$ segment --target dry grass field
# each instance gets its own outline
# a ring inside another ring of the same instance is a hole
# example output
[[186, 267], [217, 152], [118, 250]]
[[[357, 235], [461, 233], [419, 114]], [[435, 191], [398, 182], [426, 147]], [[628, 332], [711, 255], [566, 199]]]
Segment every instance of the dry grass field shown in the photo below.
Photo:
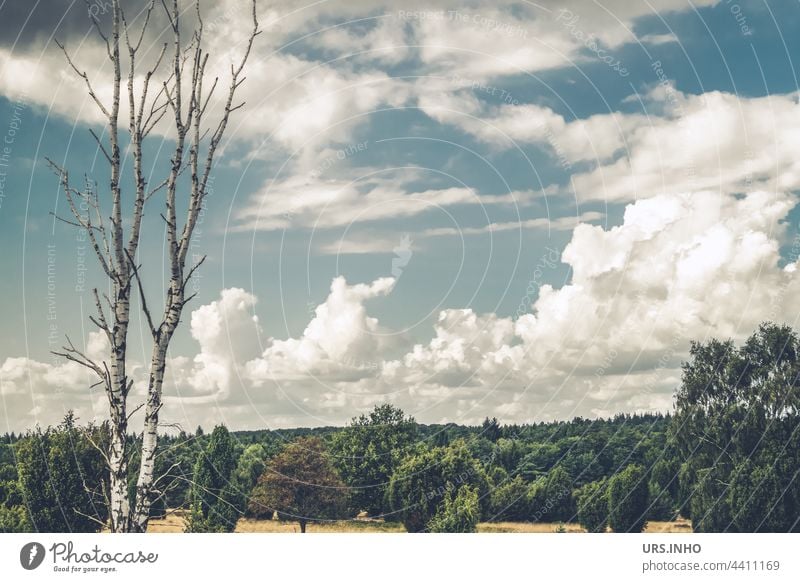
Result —
[[[480, 523], [477, 528], [479, 533], [553, 533], [559, 528], [559, 524], [555, 523], [544, 523], [540, 522], [536, 523], [514, 522], [489, 522], [485, 523]], [[578, 524], [562, 524], [567, 533], [580, 533], [585, 530]]]
[[691, 521], [686, 519], [679, 519], [673, 522], [649, 522], [645, 530], [646, 533], [692, 533], [692, 528]]
[[[400, 523], [386, 523], [378, 521], [368, 521], [353, 520], [321, 523], [308, 523], [307, 533], [401, 533], [406, 530]], [[478, 533], [554, 533], [560, 525], [553, 523], [536, 523], [495, 522], [478, 524]], [[238, 533], [299, 533], [298, 523], [269, 520], [240, 519], [235, 530]], [[184, 526], [183, 513], [175, 512], [162, 519], [151, 521], [148, 531], [152, 533], [182, 533]], [[644, 533], [691, 533], [691, 521], [681, 519], [674, 522], [649, 522]], [[578, 524], [563, 524], [567, 533], [580, 533], [584, 531]]]
[[[478, 525], [478, 533], [549, 533], [556, 532], [560, 524], [550, 523], [499, 522], [494, 523], [482, 523]], [[644, 533], [692, 533], [691, 521], [687, 520], [682, 519], [672, 522], [649, 522]], [[566, 533], [582, 533], [586, 531], [578, 524], [571, 523], [562, 525]]]

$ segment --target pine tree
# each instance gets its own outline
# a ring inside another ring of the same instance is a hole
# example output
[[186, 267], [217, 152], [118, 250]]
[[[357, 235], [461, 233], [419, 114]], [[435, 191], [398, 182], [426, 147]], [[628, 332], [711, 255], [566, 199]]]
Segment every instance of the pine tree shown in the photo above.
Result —
[[199, 456], [195, 464], [191, 494], [191, 502], [190, 515], [185, 530], [189, 532], [229, 532], [234, 530], [239, 516], [239, 510], [236, 505], [235, 488], [231, 481], [232, 474], [236, 466], [235, 444], [227, 428], [223, 426], [216, 426], [205, 449]]

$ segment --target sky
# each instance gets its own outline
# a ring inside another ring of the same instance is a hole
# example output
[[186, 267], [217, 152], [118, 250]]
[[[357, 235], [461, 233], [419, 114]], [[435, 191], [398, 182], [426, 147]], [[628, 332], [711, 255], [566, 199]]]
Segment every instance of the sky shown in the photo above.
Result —
[[[795, 57], [800, 54], [800, 11], [797, 2], [702, 0], [492, 2], [258, 1], [260, 29], [240, 93], [246, 105], [234, 114], [212, 172], [212, 186], [192, 248], [193, 260], [207, 254], [169, 355], [163, 423], [188, 430], [223, 423], [236, 429], [339, 425], [381, 403], [391, 402], [423, 422], [479, 423], [486, 415], [510, 423], [670, 410], [690, 343], [714, 337], [742, 341], [765, 319], [796, 325], [798, 310], [800, 104]], [[71, 408], [83, 423], [107, 417], [107, 401], [87, 371], [52, 354], [69, 338], [97, 359], [107, 358], [107, 347], [90, 322], [93, 287], [108, 288], [82, 232], [53, 218], [69, 210], [48, 157], [107, 194], [108, 170], [89, 129], [103, 135], [102, 117], [55, 42], [60, 40], [92, 81], [102, 102], [110, 97], [110, 66], [83, 1], [0, 2], [0, 432], [56, 423]], [[246, 1], [201, 2], [211, 76], [226, 80], [242, 53], [250, 18]], [[163, 197], [154, 196], [147, 206], [139, 259], [148, 302], [157, 307], [165, 294]], [[131, 409], [144, 400], [150, 345], [137, 304], [130, 333]], [[144, 144], [147, 174], [157, 184], [169, 162], [172, 134], [163, 123]], [[157, 9], [144, 38], [143, 61], [155, 60], [165, 37], [165, 20]], [[144, 1], [124, 2], [131, 26], [140, 25]], [[92, 0], [87, 10], [107, 25], [108, 2]], [[130, 202], [130, 157], [126, 147], [122, 195]], [[182, 2], [188, 24], [194, 12]]]

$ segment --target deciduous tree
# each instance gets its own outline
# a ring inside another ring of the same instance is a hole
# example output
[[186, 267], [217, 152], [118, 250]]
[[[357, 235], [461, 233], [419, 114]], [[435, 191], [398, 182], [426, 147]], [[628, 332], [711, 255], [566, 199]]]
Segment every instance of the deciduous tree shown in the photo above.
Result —
[[427, 531], [428, 524], [443, 503], [445, 493], [451, 488], [456, 496], [459, 488], [469, 486], [477, 491], [481, 513], [487, 512], [489, 506], [488, 489], [488, 479], [480, 462], [472, 457], [465, 443], [460, 440], [445, 448], [421, 449], [404, 460], [392, 477], [388, 491], [388, 499], [393, 511], [401, 518], [408, 532], [422, 532]]
[[349, 494], [351, 510], [356, 511], [366, 510], [371, 516], [385, 515], [389, 510], [386, 504], [386, 490], [392, 474], [417, 438], [417, 425], [412, 417], [406, 417], [403, 411], [389, 404], [376, 406], [371, 413], [353, 419], [350, 425], [334, 436], [332, 447], [335, 454], [336, 464], [342, 477], [350, 488]]
[[307, 522], [340, 518], [344, 507], [344, 493], [346, 488], [332, 462], [323, 441], [317, 437], [305, 437], [290, 444], [270, 461], [252, 493], [249, 504], [250, 511], [255, 517], [270, 518], [276, 510], [283, 519], [293, 520], [299, 523], [301, 532], [305, 534]]
[[726, 531], [750, 532], [757, 531], [787, 532], [800, 530], [800, 468], [796, 460], [800, 457], [800, 339], [790, 327], [764, 322], [756, 332], [738, 349], [732, 341], [711, 340], [692, 344], [689, 361], [684, 364], [682, 382], [676, 398], [676, 413], [672, 427], [672, 435], [683, 462], [680, 473], [683, 506], [688, 506], [695, 531], [707, 532]]

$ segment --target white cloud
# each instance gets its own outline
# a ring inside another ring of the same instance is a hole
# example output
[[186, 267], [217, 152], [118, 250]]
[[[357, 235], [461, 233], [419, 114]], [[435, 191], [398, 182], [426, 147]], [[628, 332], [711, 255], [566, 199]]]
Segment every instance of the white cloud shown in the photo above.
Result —
[[193, 365], [186, 376], [193, 392], [186, 394], [186, 398], [199, 398], [205, 401], [225, 400], [230, 394], [232, 384], [235, 380], [237, 362], [253, 357], [259, 353], [259, 335], [261, 331], [257, 317], [253, 312], [257, 300], [255, 296], [240, 288], [229, 288], [222, 291], [219, 299], [198, 308], [191, 315], [191, 335], [198, 342], [200, 350], [193, 360]]
[[474, 91], [461, 89], [443, 97], [432, 92], [420, 95], [418, 105], [431, 118], [441, 123], [455, 126], [476, 138], [499, 149], [512, 149], [528, 143], [541, 144], [551, 151], [566, 170], [572, 164], [589, 161], [600, 162], [612, 160], [625, 149], [627, 136], [643, 128], [649, 121], [645, 115], [613, 113], [593, 115], [587, 118], [568, 121], [548, 107], [531, 104], [514, 104], [492, 105], [477, 99]]
[[[800, 147], [800, 107], [797, 93], [748, 98], [720, 92], [711, 92], [696, 96], [681, 93], [668, 84], [661, 84], [642, 98], [649, 110], [647, 114], [611, 112], [568, 122], [548, 108], [534, 105], [488, 105], [463, 92], [444, 99], [420, 98], [420, 107], [438, 122], [454, 125], [481, 140], [503, 149], [515, 147], [516, 143], [538, 143], [550, 150], [572, 174], [568, 190], [582, 200], [601, 199], [612, 201], [626, 201], [659, 194], [714, 189], [727, 193], [746, 192], [761, 188], [775, 188], [784, 191], [800, 188], [800, 164], [795, 153]], [[572, 169], [572, 164], [592, 164], [592, 170]]]
[[394, 278], [380, 278], [370, 284], [348, 285], [344, 277], [337, 277], [332, 282], [329, 295], [324, 303], [316, 307], [314, 316], [305, 329], [301, 337], [282, 340], [271, 338], [261, 357], [247, 362], [246, 366], [247, 374], [257, 386], [268, 380], [293, 380], [321, 376], [359, 378], [374, 372], [375, 366], [392, 344], [397, 343], [388, 332], [381, 327], [377, 319], [368, 316], [364, 304], [367, 300], [388, 294], [396, 282]]
[[579, 216], [566, 216], [558, 218], [542, 218], [496, 223], [491, 223], [477, 227], [447, 227], [427, 229], [416, 235], [422, 237], [455, 236], [467, 236], [511, 231], [536, 230], [552, 231], [571, 230], [580, 224], [602, 219], [604, 214], [592, 211], [583, 213]]
[[660, 34], [646, 34], [639, 38], [640, 42], [653, 46], [655, 46], [672, 43], [681, 42], [673, 32], [668, 33]]
[[269, 183], [262, 192], [255, 195], [247, 206], [239, 212], [237, 230], [281, 230], [289, 227], [323, 229], [392, 218], [408, 218], [438, 209], [458, 205], [499, 205], [511, 207], [530, 205], [537, 195], [530, 191], [516, 191], [498, 195], [482, 195], [467, 187], [453, 187], [434, 189], [415, 190], [414, 182], [424, 175], [424, 169], [415, 167], [396, 170], [362, 169], [360, 177], [350, 180], [321, 178], [312, 174], [294, 175], [280, 182]]
[[[798, 237], [790, 241], [786, 218], [795, 201], [791, 195], [760, 191], [741, 196], [702, 191], [689, 195], [663, 194], [627, 205], [623, 224], [609, 229], [580, 223], [561, 257], [572, 271], [572, 281], [560, 288], [543, 285], [530, 313], [516, 319], [465, 309], [441, 310], [432, 330], [433, 339], [410, 346], [369, 313], [369, 302], [393, 291], [394, 278], [352, 285], [340, 277], [333, 280], [329, 294], [299, 337], [261, 339], [260, 323], [252, 316], [256, 297], [240, 289], [225, 289], [218, 300], [193, 311], [191, 328], [200, 350], [193, 360], [177, 357], [169, 366], [165, 416], [191, 424], [222, 419], [237, 426], [335, 424], [378, 402], [390, 400], [424, 421], [454, 420], [473, 423], [489, 413], [509, 421], [615, 414], [619, 411], [668, 410], [690, 341], [712, 337], [743, 339], [765, 318], [794, 324], [800, 308], [800, 284], [797, 277]], [[26, 386], [18, 383], [32, 370], [34, 393], [49, 394], [61, 382], [80, 388], [72, 369], [9, 358], [1, 366], [4, 396], [9, 399]], [[791, 242], [792, 260], [782, 267], [778, 248]]]
[[[0, 367], [0, 391], [8, 430], [19, 430], [31, 428], [36, 424], [44, 426], [59, 423], [68, 409], [78, 409], [81, 422], [102, 420], [106, 399], [101, 387], [90, 388], [99, 380], [93, 372], [74, 362], [60, 359], [54, 356], [50, 362], [42, 362], [26, 357], [7, 357]], [[85, 345], [76, 344], [88, 357], [97, 362], [107, 359], [108, 345], [106, 338], [101, 332], [90, 332]]]
[[513, 320], [461, 310], [443, 311], [435, 328], [436, 336], [430, 343], [416, 345], [407, 355], [384, 366], [389, 379], [396, 384], [408, 385], [417, 405], [446, 410], [455, 401], [470, 402], [483, 413], [488, 410], [517, 419], [564, 417], [667, 408], [678, 377], [680, 357], [685, 357], [690, 339], [701, 340], [710, 336], [743, 338], [767, 317], [793, 323], [799, 306], [798, 283], [793, 267], [779, 268], [779, 246], [787, 232], [781, 221], [795, 204], [792, 196], [757, 192], [742, 198], [699, 191], [691, 196], [663, 195], [628, 205], [623, 225], [608, 230], [584, 224], [577, 227], [561, 259], [572, 267], [572, 282], [558, 290], [544, 284], [532, 313]]
[[[383, 106], [394, 107], [407, 105], [419, 83], [391, 78], [383, 69], [388, 65], [409, 62], [419, 65], [419, 74], [432, 78], [460, 76], [470, 82], [565, 66], [592, 60], [579, 55], [583, 45], [559, 19], [565, 9], [577, 18], [582, 32], [595, 35], [610, 47], [637, 40], [629, 28], [638, 17], [652, 13], [651, 8], [623, 2], [595, 6], [581, 1], [545, 3], [542, 8], [508, 0], [489, 7], [471, 2], [456, 9], [446, 2], [405, 2], [402, 11], [390, 2], [323, 2], [301, 7], [284, 1], [258, 7], [263, 34], [257, 39], [239, 97], [249, 105], [234, 120], [228, 137], [259, 143], [266, 138], [295, 154], [299, 148], [319, 150], [329, 143], [350, 141], [355, 128], [368, 121], [363, 115]], [[59, 49], [51, 42], [21, 50], [0, 48], [0, 92], [11, 99], [24, 95], [29, 102], [73, 121], [102, 123], [102, 116], [87, 95], [83, 81], [68, 68]], [[223, 87], [228, 80], [230, 63], [239, 61], [250, 23], [249, 11], [233, 1], [211, 3], [203, 7], [209, 61], [206, 72], [209, 79], [218, 76]], [[86, 36], [65, 39], [76, 65], [88, 74], [101, 101], [111, 103], [110, 66], [103, 43], [92, 33]], [[169, 30], [157, 5], [140, 61], [154, 60]], [[308, 45], [326, 50], [325, 58], [302, 57], [289, 51]], [[682, 0], [659, 2], [658, 11], [688, 10], [692, 5]], [[220, 109], [224, 91], [218, 91], [209, 115]], [[152, 85], [158, 86], [168, 69], [163, 64]], [[695, 6], [710, 5], [716, 0], [704, 0]], [[166, 122], [160, 130], [169, 135]]]
[[[389, 234], [385, 230], [377, 231], [371, 230], [355, 235], [348, 232], [348, 236], [322, 243], [317, 249], [319, 253], [333, 255], [362, 254], [379, 254], [396, 253], [400, 251], [421, 251], [425, 245], [419, 241], [447, 236], [460, 237], [482, 235], [492, 235], [506, 232], [540, 230], [545, 232], [571, 230], [579, 224], [603, 219], [605, 215], [599, 212], [589, 211], [577, 216], [567, 216], [556, 218], [539, 218], [501, 222], [492, 222], [479, 226], [469, 226], [426, 228], [413, 233], [413, 240], [409, 233], [399, 233]], [[407, 242], [403, 244], [404, 236]]]
[[[368, 119], [359, 116], [381, 106], [402, 105], [407, 98], [405, 84], [391, 79], [384, 71], [361, 67], [356, 72], [355, 63], [346, 61], [327, 62], [307, 59], [277, 49], [291, 31], [281, 30], [274, 10], [266, 9], [261, 17], [263, 34], [257, 38], [246, 71], [246, 81], [238, 90], [236, 99], [247, 103], [246, 109], [233, 114], [226, 138], [249, 142], [253, 148], [266, 141], [269, 148], [276, 144], [293, 154], [303, 148], [301, 155], [311, 158], [328, 143], [349, 140], [353, 130]], [[52, 41], [43, 46], [31, 46], [23, 51], [0, 46], [0, 94], [11, 99], [19, 98], [75, 123], [106, 124], [104, 116], [89, 96], [84, 81], [69, 67], [61, 50]], [[226, 97], [231, 64], [241, 61], [245, 40], [252, 25], [248, 10], [221, 2], [204, 8], [205, 43], [209, 58], [206, 68], [206, 90], [216, 76], [220, 80], [206, 115], [209, 124], [215, 126]], [[109, 109], [112, 99], [112, 71], [105, 46], [93, 33], [83, 38], [70, 38], [65, 42], [71, 58], [80, 71], [85, 71], [100, 101]], [[169, 40], [166, 27], [158, 25], [162, 9], [157, 5], [149, 36], [145, 38], [139, 58], [140, 68], [154, 63], [163, 42]], [[150, 97], [154, 97], [169, 72], [168, 53], [151, 81]], [[173, 132], [167, 114], [153, 134], [169, 137]], [[136, 87], [141, 89], [145, 72], [142, 68], [135, 80]], [[127, 75], [127, 58], [123, 55], [123, 85]], [[127, 98], [122, 98], [121, 107], [127, 112]]]
[[795, 155], [800, 143], [800, 109], [796, 94], [778, 95], [756, 98], [746, 98], [719, 92], [711, 92], [696, 97], [668, 90], [652, 94], [666, 110], [665, 116], [650, 117], [649, 123], [621, 127], [626, 150], [617, 158], [603, 161], [595, 169], [573, 176], [573, 183], [579, 197], [625, 200], [647, 195], [709, 189], [725, 192], [746, 192], [761, 188], [775, 188], [784, 191], [800, 188], [800, 163]]

